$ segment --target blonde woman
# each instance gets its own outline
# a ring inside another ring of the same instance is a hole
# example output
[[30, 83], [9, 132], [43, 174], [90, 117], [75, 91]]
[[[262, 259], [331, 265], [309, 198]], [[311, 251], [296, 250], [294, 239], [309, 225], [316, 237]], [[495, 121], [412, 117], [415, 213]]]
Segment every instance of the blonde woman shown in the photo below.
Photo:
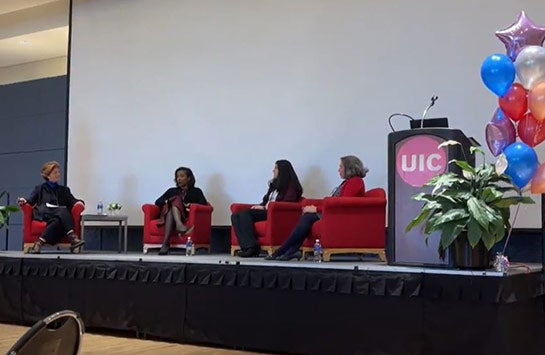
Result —
[[34, 206], [33, 215], [33, 219], [47, 222], [46, 228], [40, 237], [28, 251], [30, 253], [40, 253], [42, 247], [44, 243], [55, 245], [64, 235], [71, 239], [71, 251], [81, 247], [84, 243], [74, 232], [74, 222], [71, 213], [72, 207], [77, 203], [83, 203], [83, 201], [75, 198], [68, 187], [58, 184], [61, 175], [60, 168], [60, 164], [55, 161], [45, 162], [41, 170], [41, 175], [45, 182], [35, 187], [28, 198], [18, 197], [18, 204], [21, 205], [28, 203]]

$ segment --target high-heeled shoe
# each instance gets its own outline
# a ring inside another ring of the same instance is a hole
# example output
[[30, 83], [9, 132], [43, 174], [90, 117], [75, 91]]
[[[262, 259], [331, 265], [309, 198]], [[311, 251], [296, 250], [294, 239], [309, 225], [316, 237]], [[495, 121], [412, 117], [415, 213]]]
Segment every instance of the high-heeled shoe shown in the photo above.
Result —
[[195, 226], [188, 226], [190, 227], [184, 226], [185, 227], [181, 229], [177, 229], [178, 235], [179, 236], [181, 237], [189, 234], [193, 231], [194, 227]]
[[81, 247], [85, 244], [85, 241], [81, 240], [78, 238], [74, 238], [74, 239], [71, 243], [70, 248], [70, 252], [73, 253], [77, 253], [81, 251]]
[[164, 248], [162, 247], [158, 253], [158, 255], [168, 255], [169, 252], [169, 248], [168, 247]]
[[31, 246], [33, 247], [28, 248], [27, 253], [30, 254], [40, 254], [41, 252], [41, 248], [43, 244], [38, 240]]

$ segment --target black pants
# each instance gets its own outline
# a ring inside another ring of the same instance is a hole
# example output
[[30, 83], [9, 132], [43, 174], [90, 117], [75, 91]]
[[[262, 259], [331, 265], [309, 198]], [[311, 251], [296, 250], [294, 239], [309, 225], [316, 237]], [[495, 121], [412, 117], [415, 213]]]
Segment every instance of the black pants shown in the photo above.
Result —
[[56, 208], [44, 215], [44, 219], [47, 224], [45, 229], [41, 237], [47, 243], [53, 245], [59, 242], [62, 238], [62, 237], [67, 235], [67, 233], [74, 230], [74, 222], [71, 214], [67, 208]]
[[278, 256], [285, 254], [291, 254], [297, 252], [301, 247], [305, 239], [308, 235], [314, 223], [321, 219], [319, 213], [304, 213], [300, 218], [296, 226], [286, 241], [282, 245], [280, 248], [275, 251], [275, 255]]
[[235, 213], [231, 215], [231, 220], [239, 245], [242, 249], [246, 249], [259, 246], [254, 230], [254, 222], [263, 221], [267, 219], [267, 211], [262, 209], [247, 209]]

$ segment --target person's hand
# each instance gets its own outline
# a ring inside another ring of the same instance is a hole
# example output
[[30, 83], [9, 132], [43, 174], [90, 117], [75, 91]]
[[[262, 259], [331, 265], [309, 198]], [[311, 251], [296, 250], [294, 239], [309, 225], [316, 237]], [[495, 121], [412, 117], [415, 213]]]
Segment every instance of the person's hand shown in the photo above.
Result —
[[307, 205], [309, 206], [304, 206], [302, 210], [303, 210], [303, 213], [316, 213], [317, 211], [317, 207], [313, 205]]
[[254, 205], [250, 208], [253, 209], [259, 209], [264, 210], [265, 208], [264, 206], [260, 205]]
[[26, 199], [22, 197], [19, 197], [17, 200], [18, 205], [22, 206], [23, 205], [27, 203]]

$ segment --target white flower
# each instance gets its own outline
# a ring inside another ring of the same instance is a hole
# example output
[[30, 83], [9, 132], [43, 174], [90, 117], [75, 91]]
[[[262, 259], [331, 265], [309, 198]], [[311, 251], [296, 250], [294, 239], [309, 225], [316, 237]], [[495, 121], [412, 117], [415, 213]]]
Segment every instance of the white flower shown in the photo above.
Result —
[[119, 210], [123, 207], [122, 206], [120, 203], [114, 202], [113, 203], [109, 203], [107, 207], [109, 211], [110, 210]]

